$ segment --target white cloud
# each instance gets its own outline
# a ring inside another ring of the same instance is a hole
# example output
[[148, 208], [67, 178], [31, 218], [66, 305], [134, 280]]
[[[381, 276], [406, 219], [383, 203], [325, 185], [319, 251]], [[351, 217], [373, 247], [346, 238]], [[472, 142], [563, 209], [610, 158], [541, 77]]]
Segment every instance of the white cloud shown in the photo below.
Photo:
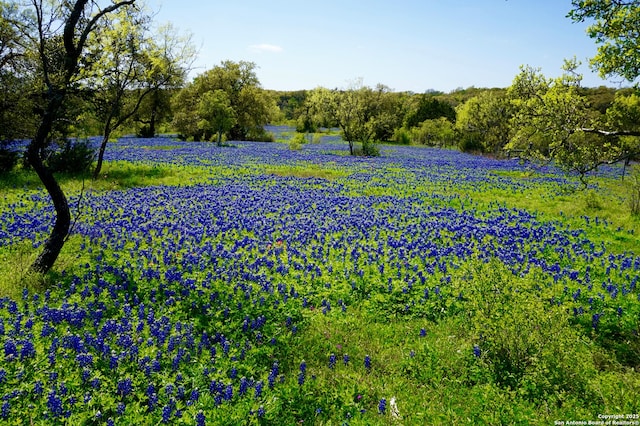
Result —
[[258, 52], [279, 53], [283, 51], [284, 49], [280, 46], [269, 44], [258, 44], [249, 46], [250, 51]]

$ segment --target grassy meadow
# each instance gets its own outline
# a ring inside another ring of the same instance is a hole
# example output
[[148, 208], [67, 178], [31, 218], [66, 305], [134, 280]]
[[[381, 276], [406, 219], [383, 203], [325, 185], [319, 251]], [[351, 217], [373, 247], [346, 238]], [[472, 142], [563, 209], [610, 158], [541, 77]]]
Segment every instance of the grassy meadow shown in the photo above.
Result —
[[72, 205], [73, 230], [53, 271], [44, 278], [31, 276], [27, 270], [51, 228], [54, 210], [34, 174], [19, 170], [0, 178], [0, 417], [2, 424], [131, 424], [292, 425], [555, 424], [572, 421], [597, 421], [614, 414], [634, 423], [640, 410], [640, 219], [629, 214], [630, 179], [621, 180], [621, 168], [610, 167], [591, 177], [589, 188], [554, 169], [424, 147], [382, 146], [379, 158], [349, 157], [347, 144], [331, 135], [294, 148], [285, 143], [232, 142], [228, 147], [162, 138], [122, 139], [108, 146], [101, 178], [59, 176]]

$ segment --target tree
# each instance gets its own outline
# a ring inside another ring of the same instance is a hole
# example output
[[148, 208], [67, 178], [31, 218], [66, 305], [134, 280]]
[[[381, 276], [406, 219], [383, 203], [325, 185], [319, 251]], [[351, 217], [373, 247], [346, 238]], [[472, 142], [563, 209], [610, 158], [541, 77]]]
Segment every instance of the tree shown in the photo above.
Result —
[[212, 92], [205, 92], [200, 99], [197, 111], [198, 115], [201, 119], [198, 124], [198, 128], [206, 135], [217, 134], [217, 145], [222, 146], [222, 135], [233, 127], [236, 122], [236, 117], [235, 112], [231, 106], [230, 101], [227, 95], [223, 90], [218, 89]]
[[139, 10], [120, 10], [100, 30], [93, 33], [89, 40], [88, 55], [91, 59], [90, 68], [84, 73], [91, 75], [90, 83], [97, 114], [103, 124], [102, 139], [93, 178], [97, 179], [101, 169], [106, 146], [113, 132], [136, 114], [145, 98], [163, 89], [167, 90], [181, 85], [186, 75], [187, 64], [191, 61], [194, 52], [188, 40], [174, 37], [175, 31], [169, 27], [156, 34], [151, 34], [149, 27], [151, 17]]
[[435, 119], [428, 119], [423, 121], [419, 126], [412, 128], [410, 131], [412, 142], [430, 146], [444, 146], [451, 145], [455, 138], [455, 134], [454, 125], [446, 117], [440, 117]]
[[510, 121], [512, 114], [512, 109], [509, 101], [504, 94], [492, 91], [483, 91], [457, 107], [456, 128], [461, 136], [461, 148], [464, 150], [490, 152], [498, 155], [508, 142], [511, 130]]
[[412, 97], [408, 111], [404, 119], [404, 127], [409, 128], [416, 127], [426, 120], [444, 117], [454, 124], [456, 120], [456, 111], [448, 102], [439, 100], [433, 95], [429, 93], [419, 95], [415, 95]]
[[31, 75], [32, 63], [29, 59], [19, 27], [15, 24], [23, 19], [21, 12], [17, 5], [12, 3], [0, 2], [0, 143], [4, 144], [17, 139], [25, 139], [31, 137], [36, 125], [36, 116], [33, 112], [35, 108], [34, 99], [24, 94], [31, 93], [31, 87], [34, 83]]
[[264, 127], [278, 112], [278, 108], [274, 98], [262, 88], [255, 72], [255, 64], [251, 62], [244, 62], [223, 61], [220, 65], [197, 76], [194, 81], [183, 88], [172, 100], [172, 107], [174, 111], [174, 127], [183, 137], [198, 140], [203, 139], [204, 133], [198, 126], [202, 118], [193, 113], [197, 108], [200, 98], [205, 93], [220, 90], [226, 93], [230, 106], [236, 115], [236, 123], [227, 131], [229, 139], [242, 140], [262, 140], [266, 137]]
[[57, 180], [44, 161], [44, 153], [51, 142], [52, 132], [65, 107], [65, 101], [78, 82], [80, 66], [86, 59], [84, 55], [88, 38], [110, 14], [121, 8], [133, 5], [135, 0], [110, 1], [106, 6], [101, 6], [99, 1], [79, 0], [68, 2], [54, 2], [43, 0], [31, 0], [31, 7], [15, 2], [9, 4], [22, 12], [10, 23], [20, 35], [25, 51], [34, 56], [37, 67], [34, 72], [34, 80], [42, 90], [40, 97], [42, 102], [34, 135], [27, 148], [26, 154], [28, 161], [40, 179], [52, 200], [56, 213], [55, 223], [43, 249], [31, 267], [35, 272], [46, 273], [54, 264], [63, 246], [70, 227], [70, 213], [67, 199]]
[[586, 175], [603, 164], [619, 161], [622, 152], [617, 136], [590, 131], [594, 126], [601, 127], [604, 122], [598, 111], [589, 108], [587, 100], [579, 91], [581, 76], [574, 72], [578, 64], [574, 61], [567, 61], [564, 68], [566, 73], [555, 79], [547, 79], [539, 71], [529, 67], [523, 67], [520, 74], [514, 80], [509, 92], [516, 110], [512, 123], [514, 129], [514, 136], [508, 147], [522, 150], [525, 157], [553, 162], [565, 171], [578, 173], [582, 182], [586, 187]]
[[[591, 66], [599, 72], [602, 77], [621, 77], [630, 82], [636, 82], [640, 76], [640, 37], [638, 37], [638, 28], [640, 28], [640, 0], [572, 0], [573, 9], [567, 15], [575, 22], [583, 22], [588, 19], [596, 21], [588, 27], [587, 34], [594, 39], [599, 46], [596, 56], [591, 60]], [[628, 118], [637, 117], [637, 111], [634, 105], [635, 101], [631, 95], [626, 103], [617, 96], [611, 114], [607, 111], [607, 119], [602, 127], [583, 128], [582, 131], [598, 134], [610, 139], [618, 137], [622, 138], [619, 160], [627, 161], [640, 153], [640, 144], [637, 139], [640, 135], [640, 129], [633, 120]]]
[[635, 81], [640, 75], [640, 38], [637, 33], [640, 26], [640, 1], [636, 0], [572, 0], [573, 9], [567, 15], [575, 22], [583, 22], [588, 19], [596, 21], [588, 27], [587, 34], [594, 39], [599, 46], [596, 56], [591, 60], [591, 65], [604, 77], [619, 76], [631, 82]]
[[[389, 91], [385, 86], [378, 85], [375, 90], [362, 84], [362, 79], [357, 79], [345, 90], [318, 88], [312, 91], [306, 101], [310, 105], [309, 109], [316, 120], [331, 123], [341, 129], [343, 139], [348, 142], [350, 154], [355, 156], [356, 152], [354, 146], [355, 142], [361, 142], [363, 155], [378, 155], [374, 144], [376, 132], [385, 128], [388, 121], [388, 111], [384, 107]], [[389, 136], [394, 133], [391, 129]]]

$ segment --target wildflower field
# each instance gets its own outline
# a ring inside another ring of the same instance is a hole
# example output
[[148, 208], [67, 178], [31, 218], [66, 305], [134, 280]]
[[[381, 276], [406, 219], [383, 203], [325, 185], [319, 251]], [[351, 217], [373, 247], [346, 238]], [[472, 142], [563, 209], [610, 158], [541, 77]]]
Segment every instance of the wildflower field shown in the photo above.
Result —
[[205, 424], [220, 425], [283, 424], [371, 425], [376, 424], [551, 424], [562, 421], [595, 421], [614, 414], [633, 424], [640, 412], [640, 239], [640, 220], [628, 215], [620, 167], [604, 168], [585, 191], [579, 181], [548, 167], [532, 171], [515, 160], [496, 160], [453, 151], [404, 146], [382, 146], [380, 158], [348, 157], [347, 145], [335, 137], [293, 151], [284, 143], [233, 142], [229, 148], [165, 138], [121, 140], [108, 146], [104, 171], [97, 182], [62, 176], [75, 218], [72, 233], [46, 286], [25, 273], [52, 226], [54, 210], [34, 175], [22, 171], [0, 179], [0, 424]]

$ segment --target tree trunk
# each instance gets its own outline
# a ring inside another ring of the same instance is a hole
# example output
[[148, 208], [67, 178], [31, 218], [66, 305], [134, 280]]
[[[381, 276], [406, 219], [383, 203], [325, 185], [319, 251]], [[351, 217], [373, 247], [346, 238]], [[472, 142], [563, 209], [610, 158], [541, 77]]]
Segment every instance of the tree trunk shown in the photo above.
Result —
[[217, 142], [217, 146], [220, 147], [222, 146], [222, 130], [218, 130]]
[[97, 180], [101, 171], [103, 160], [104, 155], [108, 141], [108, 136], [104, 135], [103, 139], [100, 146], [96, 165], [93, 174], [93, 181]]
[[71, 220], [70, 212], [66, 196], [51, 171], [43, 162], [41, 154], [46, 144], [46, 139], [52, 128], [55, 113], [61, 104], [64, 95], [60, 94], [55, 99], [51, 101], [47, 110], [43, 116], [37, 131], [36, 136], [29, 145], [27, 151], [27, 156], [29, 163], [33, 167], [48, 193], [53, 203], [56, 213], [55, 223], [50, 235], [45, 243], [42, 251], [31, 266], [32, 271], [43, 274], [49, 271], [58, 257], [69, 231]]

